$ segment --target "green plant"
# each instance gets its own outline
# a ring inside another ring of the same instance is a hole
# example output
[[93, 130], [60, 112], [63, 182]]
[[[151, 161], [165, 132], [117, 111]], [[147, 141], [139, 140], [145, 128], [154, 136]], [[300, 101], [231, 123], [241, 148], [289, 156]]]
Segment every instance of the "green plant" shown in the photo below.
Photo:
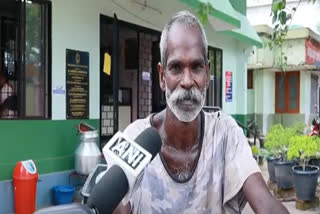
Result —
[[265, 141], [265, 146], [266, 148], [272, 156], [280, 159], [286, 161], [287, 159], [287, 152], [289, 147], [291, 143], [291, 138], [295, 136], [303, 133], [304, 128], [304, 124], [302, 123], [296, 123], [290, 127], [286, 128], [284, 128], [281, 124], [277, 124], [271, 127], [270, 131], [267, 133]]
[[[281, 70], [285, 72], [286, 70], [288, 58], [285, 54], [283, 50], [283, 43], [287, 36], [289, 27], [290, 26], [293, 19], [293, 17], [297, 10], [302, 0], [299, 0], [296, 6], [291, 8], [287, 7], [287, 3], [286, 0], [273, 0], [272, 3], [271, 12], [270, 16], [272, 16], [272, 23], [274, 27], [273, 32], [273, 34], [271, 38], [271, 42], [268, 43], [269, 48], [271, 49], [275, 46], [277, 47], [280, 52], [280, 54], [279, 59], [280, 57], [279, 63]], [[316, 0], [307, 0], [310, 2], [315, 3]]]
[[256, 156], [258, 156], [259, 152], [258, 148], [254, 145], [252, 147], [251, 145], [252, 154]]
[[270, 152], [271, 155], [275, 157], [279, 157], [281, 150], [281, 145], [282, 140], [280, 136], [281, 136], [284, 130], [284, 128], [281, 124], [277, 124], [273, 126], [272, 126], [270, 130], [267, 134], [265, 140], [265, 145], [266, 149]]
[[291, 160], [296, 157], [299, 163], [303, 168], [303, 171], [305, 171], [305, 167], [309, 161], [311, 157], [315, 156], [319, 150], [317, 149], [319, 148], [317, 136], [312, 137], [310, 136], [302, 135], [298, 135], [291, 138], [292, 143], [290, 145], [288, 151], [288, 159]]
[[268, 150], [264, 148], [260, 148], [259, 150], [259, 154], [258, 155], [264, 158], [268, 158], [268, 157], [272, 156]]

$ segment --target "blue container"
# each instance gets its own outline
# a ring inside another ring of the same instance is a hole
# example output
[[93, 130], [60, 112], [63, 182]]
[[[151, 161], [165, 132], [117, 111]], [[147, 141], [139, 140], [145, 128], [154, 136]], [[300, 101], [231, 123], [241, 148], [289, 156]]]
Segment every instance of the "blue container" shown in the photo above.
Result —
[[72, 203], [73, 196], [75, 189], [75, 187], [71, 185], [58, 185], [53, 187], [54, 200], [56, 204], [56, 205], [67, 204]]

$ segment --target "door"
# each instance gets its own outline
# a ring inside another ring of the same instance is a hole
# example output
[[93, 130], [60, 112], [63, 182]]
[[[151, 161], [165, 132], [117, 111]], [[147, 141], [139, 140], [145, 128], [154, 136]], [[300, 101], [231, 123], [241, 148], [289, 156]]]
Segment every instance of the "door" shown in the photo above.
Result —
[[159, 80], [159, 75], [157, 70], [157, 66], [160, 61], [160, 54], [159, 41], [155, 42], [153, 42], [152, 47], [152, 112], [159, 112], [161, 111], [166, 107], [165, 92], [162, 91], [160, 87]]
[[118, 100], [119, 80], [119, 22], [115, 13], [113, 18], [107, 18], [104, 16], [100, 16], [100, 83], [100, 134], [101, 138], [100, 141], [102, 146], [118, 131], [119, 127], [118, 119], [119, 115], [119, 104]]
[[209, 86], [207, 92], [206, 105], [209, 106], [213, 106], [217, 107], [222, 108], [222, 50], [220, 49], [209, 47], [208, 51], [208, 55], [210, 66], [210, 72], [209, 70], [210, 75], [210, 79]]

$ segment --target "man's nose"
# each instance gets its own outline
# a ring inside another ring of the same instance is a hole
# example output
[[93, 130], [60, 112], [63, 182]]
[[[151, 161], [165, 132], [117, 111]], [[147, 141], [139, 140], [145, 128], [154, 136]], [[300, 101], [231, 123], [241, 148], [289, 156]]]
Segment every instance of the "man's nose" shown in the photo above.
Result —
[[194, 79], [193, 78], [192, 73], [189, 69], [185, 69], [185, 72], [184, 70], [183, 75], [180, 82], [181, 87], [186, 88], [184, 89], [189, 89], [193, 87], [194, 83]]

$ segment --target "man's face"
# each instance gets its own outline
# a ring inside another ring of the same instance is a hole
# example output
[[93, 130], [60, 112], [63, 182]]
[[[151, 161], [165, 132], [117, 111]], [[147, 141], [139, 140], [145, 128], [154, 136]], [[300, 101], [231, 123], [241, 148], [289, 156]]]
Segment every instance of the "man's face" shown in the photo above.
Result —
[[180, 121], [187, 122], [194, 120], [201, 110], [204, 104], [206, 95], [206, 90], [208, 82], [208, 75], [209, 67], [204, 58], [203, 54], [201, 34], [197, 28], [193, 27], [188, 27], [175, 23], [172, 27], [168, 34], [167, 63], [165, 70], [161, 65], [159, 66], [161, 85], [162, 89], [166, 91], [166, 95], [167, 103], [170, 109]]

